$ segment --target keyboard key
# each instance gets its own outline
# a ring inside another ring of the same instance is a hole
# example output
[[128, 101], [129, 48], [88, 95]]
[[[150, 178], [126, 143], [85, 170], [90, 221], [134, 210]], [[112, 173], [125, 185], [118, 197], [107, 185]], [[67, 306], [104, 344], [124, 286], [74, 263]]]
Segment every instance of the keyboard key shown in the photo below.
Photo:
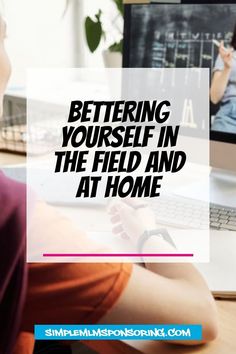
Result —
[[221, 212], [220, 210], [220, 215], [227, 215], [228, 214], [226, 210], [222, 210]]
[[224, 224], [228, 223], [227, 222], [227, 219], [219, 218], [218, 222], [219, 220], [219, 223]]
[[228, 221], [227, 225], [229, 225], [236, 226], [236, 222], [234, 221], [230, 221], [232, 220]]
[[212, 227], [219, 228], [220, 227], [220, 223], [215, 222], [211, 222], [210, 225]]
[[218, 218], [214, 218], [210, 217], [211, 222], [214, 222], [212, 223], [217, 222], [218, 222], [219, 219]]
[[220, 229], [225, 230], [232, 231], [236, 231], [236, 224], [235, 226], [233, 225], [225, 224], [221, 224], [220, 227]]
[[227, 220], [228, 218], [228, 216], [226, 215], [220, 215], [219, 218], [221, 220]]

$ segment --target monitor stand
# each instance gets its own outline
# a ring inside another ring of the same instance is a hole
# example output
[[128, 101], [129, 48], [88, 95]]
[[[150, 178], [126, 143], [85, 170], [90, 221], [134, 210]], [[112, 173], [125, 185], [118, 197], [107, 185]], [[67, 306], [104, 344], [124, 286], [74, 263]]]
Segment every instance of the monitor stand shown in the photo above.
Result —
[[187, 198], [206, 201], [210, 201], [210, 203], [217, 204], [228, 207], [232, 207], [236, 208], [236, 173], [230, 172], [230, 171], [212, 168], [210, 173], [209, 184], [204, 181], [194, 182], [184, 187], [178, 188], [175, 192], [176, 195], [181, 196]]
[[225, 170], [224, 170], [213, 168], [210, 175], [210, 199], [211, 203], [213, 203], [227, 206], [232, 207], [236, 207], [236, 173]]

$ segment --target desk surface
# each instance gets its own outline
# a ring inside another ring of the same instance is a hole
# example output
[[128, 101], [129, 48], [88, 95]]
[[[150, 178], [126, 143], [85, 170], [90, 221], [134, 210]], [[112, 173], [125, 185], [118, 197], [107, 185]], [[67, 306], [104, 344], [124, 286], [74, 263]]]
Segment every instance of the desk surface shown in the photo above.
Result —
[[[156, 354], [157, 352], [163, 354], [196, 354], [200, 353], [205, 354], [232, 354], [236, 353], [235, 326], [236, 328], [236, 301], [227, 301], [217, 300], [217, 305], [219, 312], [220, 326], [220, 330], [219, 337], [213, 342], [208, 345], [192, 347], [175, 346], [159, 342], [135, 341], [131, 341], [127, 343], [137, 349], [142, 353], [149, 354]], [[23, 164], [27, 159], [23, 156], [11, 154], [3, 153], [0, 152], [0, 166], [15, 164]], [[132, 349], [127, 350], [127, 353], [132, 353]]]
[[136, 341], [129, 342], [134, 348], [138, 349], [141, 353], [150, 354], [195, 354], [232, 354], [236, 353], [235, 329], [236, 319], [236, 301], [227, 301], [217, 300], [216, 302], [218, 307], [220, 326], [220, 330], [218, 338], [213, 342], [207, 345], [192, 347], [188, 347], [165, 344], [166, 343], [148, 342], [142, 341], [134, 343]]
[[26, 157], [23, 155], [18, 155], [11, 153], [6, 153], [0, 152], [0, 167], [4, 166], [5, 165], [9, 165], [22, 164], [26, 162]]

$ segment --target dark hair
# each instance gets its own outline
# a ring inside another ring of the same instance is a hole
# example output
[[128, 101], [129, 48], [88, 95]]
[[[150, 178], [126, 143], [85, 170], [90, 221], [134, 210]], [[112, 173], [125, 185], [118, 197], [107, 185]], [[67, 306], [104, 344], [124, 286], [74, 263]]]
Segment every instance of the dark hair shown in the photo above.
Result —
[[235, 25], [234, 30], [231, 42], [231, 46], [236, 50], [236, 23]]

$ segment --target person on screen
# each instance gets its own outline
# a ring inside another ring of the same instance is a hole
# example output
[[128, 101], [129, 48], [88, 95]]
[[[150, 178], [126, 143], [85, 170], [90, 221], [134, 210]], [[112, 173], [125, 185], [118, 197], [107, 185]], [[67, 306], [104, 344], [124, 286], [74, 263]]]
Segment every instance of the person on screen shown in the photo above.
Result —
[[[1, 254], [0, 273], [0, 354], [32, 354], [34, 345], [34, 324], [90, 324], [101, 323], [105, 324], [124, 323], [153, 324], [157, 323], [176, 324], [203, 324], [203, 341], [179, 341], [178, 344], [199, 344], [215, 339], [217, 332], [217, 316], [215, 302], [203, 278], [191, 264], [147, 264], [143, 267], [122, 262], [106, 263], [26, 263], [26, 186], [8, 178], [0, 170], [0, 250]], [[94, 251], [96, 246], [71, 221], [64, 218], [53, 208], [35, 199], [29, 226], [29, 231], [40, 241], [43, 236], [53, 241], [53, 236], [59, 233], [63, 239], [74, 239], [79, 250], [81, 242], [87, 242]], [[145, 230], [152, 230], [156, 228], [155, 219], [150, 210], [144, 205], [138, 205], [139, 200], [128, 203], [121, 203], [111, 209], [111, 218], [113, 223], [120, 223], [115, 232], [121, 234], [123, 229], [135, 243]], [[0, 85], [1, 109], [3, 96], [10, 74], [10, 64], [4, 48], [4, 40], [6, 31], [4, 22], [0, 18]], [[113, 341], [87, 341], [86, 344], [103, 354], [127, 353], [134, 352], [121, 342]], [[147, 242], [156, 253], [163, 245], [169, 250], [170, 245], [154, 235], [143, 243], [143, 251]]]
[[216, 104], [220, 103], [220, 108], [215, 117], [211, 129], [217, 131], [228, 133], [236, 133], [236, 25], [234, 31], [231, 43], [231, 47], [226, 49], [224, 46], [224, 42], [222, 41], [219, 48], [219, 54], [216, 61], [213, 71], [212, 83], [211, 86], [210, 95], [212, 103]]

